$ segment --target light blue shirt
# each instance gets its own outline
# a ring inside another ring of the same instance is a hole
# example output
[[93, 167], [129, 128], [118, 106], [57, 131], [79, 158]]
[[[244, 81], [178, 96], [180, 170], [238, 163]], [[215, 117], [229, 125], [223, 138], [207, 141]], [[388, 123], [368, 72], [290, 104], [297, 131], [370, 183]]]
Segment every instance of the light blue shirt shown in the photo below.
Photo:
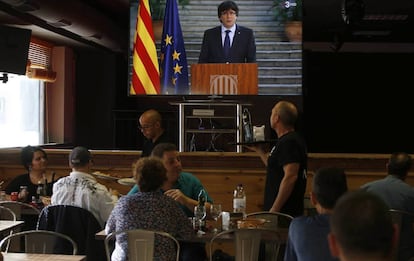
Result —
[[[214, 201], [209, 197], [208, 193], [204, 187], [199, 179], [190, 173], [186, 172], [181, 172], [179, 177], [175, 185], [174, 185], [172, 189], [179, 189], [183, 194], [192, 199], [197, 200], [198, 200], [198, 195], [203, 188], [206, 193], [207, 201], [208, 202], [212, 203]], [[186, 214], [189, 217], [194, 216], [192, 208], [190, 211], [187, 207], [180, 204], [180, 206]], [[134, 185], [132, 189], [128, 192], [128, 196], [129, 195], [139, 192], [139, 187], [136, 185]]]

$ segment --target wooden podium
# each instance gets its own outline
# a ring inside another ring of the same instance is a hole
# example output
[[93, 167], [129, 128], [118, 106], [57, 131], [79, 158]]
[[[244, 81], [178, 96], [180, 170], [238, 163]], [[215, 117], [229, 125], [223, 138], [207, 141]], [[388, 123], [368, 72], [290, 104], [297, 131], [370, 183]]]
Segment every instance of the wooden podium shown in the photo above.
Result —
[[257, 95], [258, 91], [258, 67], [257, 63], [230, 63], [228, 64], [212, 63], [206, 64], [191, 64], [191, 94], [223, 95]]

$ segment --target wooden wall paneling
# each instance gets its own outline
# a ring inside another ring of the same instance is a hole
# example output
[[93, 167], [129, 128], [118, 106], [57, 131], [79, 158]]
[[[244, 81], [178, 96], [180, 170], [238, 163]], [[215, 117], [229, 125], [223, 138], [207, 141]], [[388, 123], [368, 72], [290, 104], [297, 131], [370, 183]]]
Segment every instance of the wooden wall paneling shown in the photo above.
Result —
[[[214, 200], [223, 204], [224, 209], [231, 210], [232, 206], [232, 191], [238, 183], [242, 183], [246, 188], [247, 194], [247, 208], [249, 212], [258, 211], [262, 208], [265, 179], [265, 167], [258, 156], [253, 153], [213, 152], [182, 152], [181, 157], [184, 171], [190, 172], [200, 179]], [[383, 178], [386, 174], [385, 166], [390, 154], [317, 154], [309, 153], [308, 174], [306, 196], [310, 193], [313, 175], [318, 168], [326, 166], [336, 166], [344, 168], [346, 172], [349, 190], [355, 190], [367, 182]], [[99, 171], [119, 178], [132, 176], [131, 164], [139, 158], [140, 151], [91, 150], [94, 160], [92, 171]], [[20, 148], [14, 149], [0, 149], [0, 179], [5, 181], [4, 187], [17, 175], [26, 172], [20, 162]], [[69, 175], [68, 157], [70, 150], [64, 149], [46, 149], [49, 160], [48, 175], [50, 176], [53, 170], [57, 177]], [[98, 181], [110, 188], [116, 189], [122, 194], [126, 194], [132, 187], [119, 184], [114, 180], [98, 178]], [[412, 170], [406, 180], [410, 185], [414, 186], [414, 171]]]

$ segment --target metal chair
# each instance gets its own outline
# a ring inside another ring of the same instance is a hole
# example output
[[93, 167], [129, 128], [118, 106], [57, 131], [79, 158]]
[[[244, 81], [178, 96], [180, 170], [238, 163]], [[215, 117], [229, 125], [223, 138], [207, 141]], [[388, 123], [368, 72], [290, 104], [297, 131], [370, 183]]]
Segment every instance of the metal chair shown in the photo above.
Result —
[[109, 261], [111, 260], [111, 247], [114, 240], [122, 234], [126, 234], [128, 243], [128, 256], [130, 261], [134, 256], [133, 260], [138, 261], [152, 261], [154, 254], [154, 242], [157, 236], [157, 240], [161, 240], [161, 237], [168, 239], [173, 243], [176, 250], [176, 261], [179, 261], [180, 247], [179, 242], [173, 236], [166, 232], [157, 231], [140, 229], [133, 229], [129, 230], [118, 231], [108, 234], [105, 239], [105, 248], [107, 259]]
[[6, 207], [10, 209], [14, 212], [16, 216], [16, 220], [23, 220], [24, 224], [21, 229], [23, 231], [32, 230], [36, 229], [36, 225], [37, 221], [40, 211], [39, 209], [27, 203], [25, 203], [17, 201], [0, 201], [0, 206], [2, 206]]
[[261, 243], [266, 242], [266, 243], [272, 251], [272, 254], [276, 257], [279, 250], [281, 239], [279, 232], [273, 229], [265, 228], [244, 228], [242, 229], [237, 229], [229, 230], [221, 232], [216, 235], [210, 240], [209, 249], [210, 261], [213, 261], [213, 247], [215, 242], [221, 240], [228, 240], [233, 237], [233, 241], [235, 244], [235, 261], [258, 261], [259, 256], [259, 252]]
[[[403, 240], [408, 237], [404, 236], [407, 232], [408, 233], [410, 237], [413, 233], [412, 229], [413, 231], [414, 214], [406, 211], [394, 209], [389, 209], [393, 223], [397, 225], [399, 232], [399, 237], [397, 240], [397, 245], [400, 246], [405, 243], [400, 241]], [[399, 247], [395, 249], [394, 257], [397, 259], [400, 254], [399, 251]]]
[[[276, 229], [274, 230], [283, 229], [288, 229], [290, 224], [294, 217], [284, 213], [278, 212], [260, 211], [262, 212], [258, 212], [248, 213], [246, 216], [249, 218], [262, 218], [266, 220], [262, 227], [270, 229]], [[281, 260], [283, 259], [284, 253], [285, 242], [281, 242], [277, 251], [275, 255], [271, 245], [267, 243], [263, 244], [264, 245], [261, 251], [263, 251], [266, 258], [266, 260], [272, 261]]]
[[63, 234], [52, 231], [40, 230], [30, 230], [11, 234], [4, 238], [0, 243], [0, 250], [7, 253], [9, 250], [9, 245], [17, 244], [21, 244], [21, 239], [24, 238], [25, 253], [40, 253], [44, 254], [48, 253], [59, 254], [70, 254], [56, 251], [56, 245], [63, 243], [72, 246], [72, 254], [75, 255], [77, 254], [77, 245], [74, 240], [67, 236]]
[[34, 215], [38, 216], [40, 214], [40, 210], [37, 208], [29, 204], [17, 201], [0, 201], [0, 206], [3, 206], [8, 208], [12, 210], [16, 215], [17, 220], [21, 220], [21, 216], [22, 214], [27, 215]]
[[39, 216], [36, 228], [40, 230], [45, 230], [52, 231], [64, 234], [70, 237], [77, 243], [78, 249], [78, 254], [87, 256], [87, 261], [99, 261], [106, 260], [104, 242], [102, 241], [95, 240], [95, 234], [103, 229], [93, 214], [86, 209], [80, 207], [69, 205], [50, 205], [42, 209], [41, 213]]
[[293, 219], [293, 217], [285, 213], [277, 212], [262, 211], [260, 212], [247, 213], [246, 217], [251, 218], [262, 218], [267, 220], [267, 221], [263, 226], [263, 227], [268, 228], [288, 228], [290, 224]]
[[10, 220], [15, 221], [17, 220], [16, 215], [12, 210], [6, 207], [2, 206], [0, 206], [0, 219], [5, 220]]
[[[6, 207], [2, 206], [0, 206], [0, 219], [4, 220], [8, 220], [15, 221], [17, 220], [16, 215], [12, 210]], [[0, 233], [1, 239], [6, 234], [4, 233]], [[13, 229], [11, 229], [9, 233], [9, 235], [13, 234]], [[9, 244], [8, 243], [7, 248], [9, 247]]]

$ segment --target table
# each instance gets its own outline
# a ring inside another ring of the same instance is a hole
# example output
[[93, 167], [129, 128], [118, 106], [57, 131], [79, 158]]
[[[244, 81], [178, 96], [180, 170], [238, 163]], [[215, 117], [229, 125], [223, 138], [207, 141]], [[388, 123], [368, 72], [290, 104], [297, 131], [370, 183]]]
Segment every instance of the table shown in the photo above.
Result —
[[[215, 234], [211, 232], [208, 232], [203, 235], [199, 236], [196, 233], [192, 238], [188, 239], [179, 239], [177, 238], [178, 241], [188, 242], [209, 243], [212, 238]], [[281, 237], [281, 239], [283, 243], [287, 241], [288, 233], [288, 228], [281, 228], [277, 230], [279, 233]], [[106, 238], [106, 234], [104, 229], [95, 234], [95, 239], [99, 240], [103, 240]], [[226, 235], [221, 238], [221, 240], [227, 241], [235, 239], [230, 235]]]
[[24, 253], [2, 253], [5, 261], [85, 261], [87, 256], [83, 255], [68, 255], [46, 254]]
[[9, 231], [18, 227], [22, 226], [24, 223], [24, 221], [18, 221], [4, 220], [0, 220], [0, 233], [8, 232]]

